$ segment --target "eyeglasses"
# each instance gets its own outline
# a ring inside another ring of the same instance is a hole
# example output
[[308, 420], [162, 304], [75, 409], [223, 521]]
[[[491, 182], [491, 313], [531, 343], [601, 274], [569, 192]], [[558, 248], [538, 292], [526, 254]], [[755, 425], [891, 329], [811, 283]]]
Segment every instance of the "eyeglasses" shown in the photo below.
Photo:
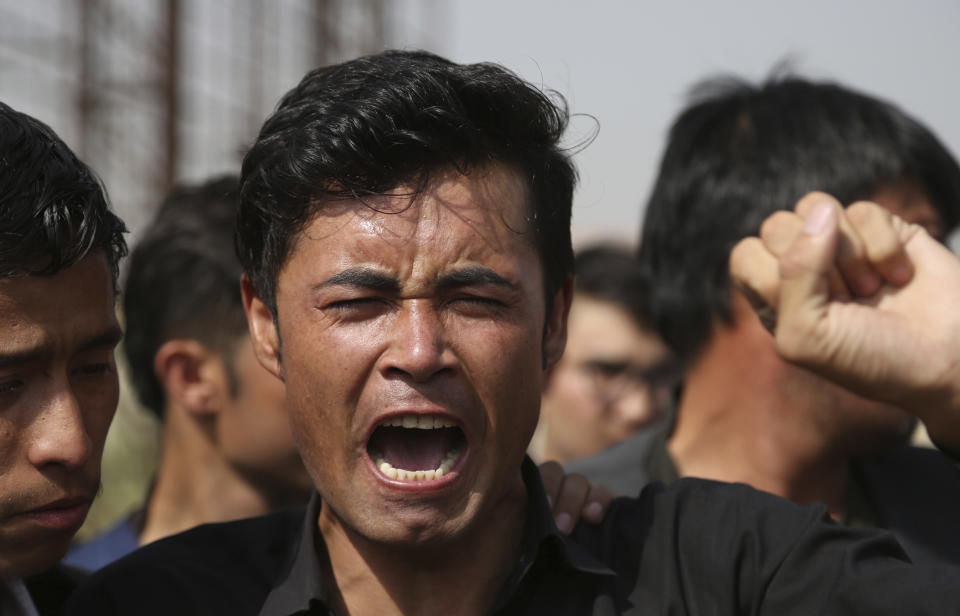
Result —
[[648, 367], [640, 367], [625, 361], [614, 361], [602, 359], [588, 359], [579, 363], [577, 367], [585, 376], [591, 380], [598, 396], [607, 405], [612, 404], [625, 396], [647, 387], [653, 393], [670, 391], [679, 384], [682, 372], [679, 362], [670, 359]]

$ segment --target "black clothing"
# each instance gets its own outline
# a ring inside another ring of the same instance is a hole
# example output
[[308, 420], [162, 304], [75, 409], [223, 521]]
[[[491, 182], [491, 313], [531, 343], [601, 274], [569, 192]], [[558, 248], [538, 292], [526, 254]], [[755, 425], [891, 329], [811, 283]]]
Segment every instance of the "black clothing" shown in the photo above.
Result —
[[40, 616], [59, 616], [62, 612], [62, 608], [68, 597], [81, 581], [86, 577], [86, 573], [74, 568], [60, 565], [52, 568], [44, 572], [24, 579], [24, 583]]
[[[905, 446], [881, 454], [854, 459], [850, 463], [844, 523], [851, 526], [884, 528], [893, 532], [913, 561], [921, 564], [943, 562], [960, 566], [960, 470], [953, 461], [937, 451]], [[607, 486], [616, 494], [637, 494], [650, 482], [672, 483], [678, 479], [678, 473], [667, 449], [670, 426], [645, 432], [595, 455], [567, 465], [567, 471], [584, 474], [592, 483]]]
[[[602, 525], [579, 525], [571, 539], [561, 535], [553, 524], [536, 468], [528, 459], [522, 468], [529, 501], [521, 558], [493, 605], [492, 614], [715, 614], [796, 615], [847, 613], [880, 614], [960, 614], [960, 569], [913, 567], [889, 534], [841, 527], [830, 522], [823, 507], [801, 507], [745, 486], [686, 479], [668, 487], [652, 484], [636, 499], [616, 499]], [[329, 614], [321, 564], [324, 546], [315, 521], [320, 504], [315, 498], [306, 515], [290, 512], [237, 522], [204, 526], [150, 545], [99, 571], [75, 594], [68, 613], [84, 615], [227, 615]]]

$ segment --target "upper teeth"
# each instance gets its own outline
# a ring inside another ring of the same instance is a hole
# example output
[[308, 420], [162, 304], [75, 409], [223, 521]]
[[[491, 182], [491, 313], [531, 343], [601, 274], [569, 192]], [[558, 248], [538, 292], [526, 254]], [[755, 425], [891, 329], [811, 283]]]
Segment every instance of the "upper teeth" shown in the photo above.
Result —
[[381, 426], [401, 427], [406, 428], [427, 429], [455, 427], [456, 423], [440, 417], [408, 414], [409, 415], [395, 416], [387, 419], [380, 423]]

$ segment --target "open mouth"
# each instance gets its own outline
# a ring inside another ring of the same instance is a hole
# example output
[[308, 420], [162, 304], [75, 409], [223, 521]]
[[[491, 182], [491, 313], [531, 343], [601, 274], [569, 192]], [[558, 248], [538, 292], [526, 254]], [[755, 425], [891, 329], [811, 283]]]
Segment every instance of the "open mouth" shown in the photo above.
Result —
[[462, 430], [452, 421], [437, 416], [408, 414], [388, 418], [379, 424], [369, 439], [367, 446], [368, 454], [382, 474], [391, 479], [416, 482], [433, 481], [441, 478], [452, 470], [466, 449], [466, 439]]

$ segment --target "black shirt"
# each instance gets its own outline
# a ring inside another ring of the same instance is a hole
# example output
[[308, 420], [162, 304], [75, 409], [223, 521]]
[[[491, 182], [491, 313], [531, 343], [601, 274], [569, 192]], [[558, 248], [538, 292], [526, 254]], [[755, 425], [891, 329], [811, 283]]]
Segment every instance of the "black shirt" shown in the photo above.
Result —
[[[960, 567], [960, 465], [939, 452], [905, 445], [872, 455], [853, 459], [849, 462], [843, 523], [849, 526], [889, 529], [896, 537], [914, 562], [925, 564], [945, 563]], [[582, 473], [593, 483], [606, 486], [618, 494], [637, 494], [650, 482], [672, 483], [680, 478], [667, 446], [672, 426], [668, 424], [639, 434], [602, 452], [567, 465], [568, 471]]]
[[58, 616], [61, 612], [64, 603], [76, 586], [87, 576], [86, 572], [68, 566], [58, 565], [41, 573], [25, 578], [24, 581], [38, 614], [42, 616]]
[[[535, 466], [527, 459], [522, 470], [529, 496], [522, 556], [497, 597], [491, 597], [493, 614], [758, 614], [960, 614], [960, 570], [914, 567], [890, 535], [834, 525], [822, 507], [802, 507], [746, 487], [685, 478], [668, 487], [653, 483], [636, 499], [616, 499], [602, 525], [579, 525], [570, 539], [556, 531]], [[320, 502], [315, 498], [305, 512], [290, 512], [238, 522], [204, 526], [147, 546], [99, 572], [75, 596], [67, 613], [85, 615], [137, 614], [232, 615], [330, 614], [321, 563], [325, 548], [316, 523]]]

